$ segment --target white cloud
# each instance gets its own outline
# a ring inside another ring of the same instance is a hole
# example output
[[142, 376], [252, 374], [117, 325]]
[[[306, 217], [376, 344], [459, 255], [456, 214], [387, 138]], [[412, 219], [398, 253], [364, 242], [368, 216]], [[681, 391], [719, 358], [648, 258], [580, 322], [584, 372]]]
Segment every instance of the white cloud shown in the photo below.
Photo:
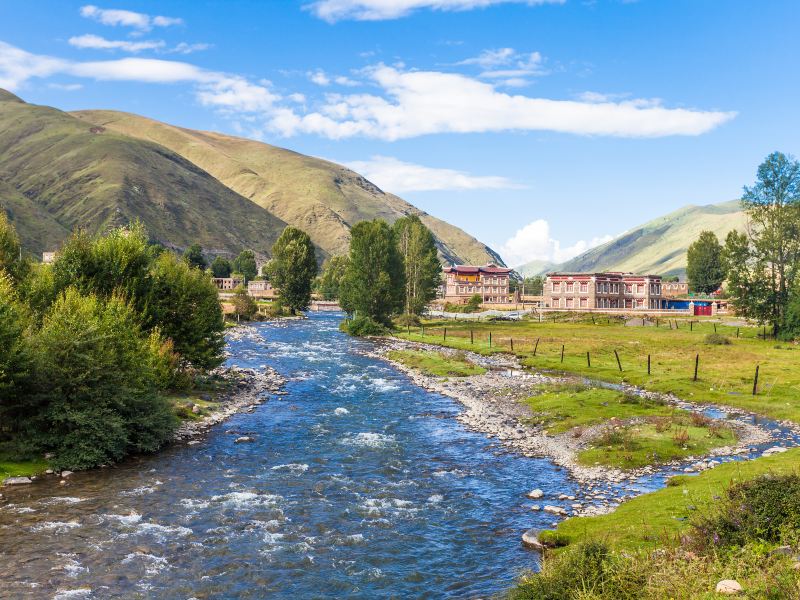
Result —
[[58, 58], [33, 54], [0, 41], [0, 88], [15, 90], [27, 79], [36, 77], [41, 78], [47, 77], [62, 71], [68, 63]]
[[320, 86], [328, 86], [334, 83], [341, 86], [351, 87], [358, 86], [359, 83], [345, 76], [330, 76], [321, 69], [317, 69], [306, 74], [310, 81]]
[[148, 31], [154, 27], [165, 27], [182, 24], [183, 20], [179, 18], [160, 16], [153, 16], [143, 13], [119, 9], [105, 9], [92, 5], [86, 5], [80, 8], [81, 16], [92, 19], [104, 25], [129, 27], [141, 31]]
[[330, 78], [326, 75], [324, 71], [320, 70], [315, 70], [317, 71], [307, 73], [309, 80], [317, 85], [323, 86], [327, 86], [331, 84]]
[[552, 4], [562, 4], [566, 0], [315, 0], [305, 7], [318, 17], [332, 23], [341, 20], [348, 19], [370, 21], [394, 19], [404, 17], [419, 9], [427, 9], [445, 11], [463, 11], [503, 4], [525, 4], [529, 5]]
[[429, 134], [492, 132], [515, 130], [542, 130], [585, 135], [603, 135], [625, 137], [658, 137], [674, 135], [701, 135], [733, 118], [736, 113], [663, 107], [655, 101], [637, 99], [619, 102], [584, 102], [573, 100], [556, 100], [504, 93], [496, 90], [494, 85], [460, 74], [431, 71], [407, 71], [384, 65], [378, 65], [363, 72], [382, 90], [382, 95], [368, 94], [328, 94], [314, 112], [302, 114], [284, 112], [272, 116], [269, 126], [286, 136], [302, 133], [316, 134], [335, 139], [357, 136], [373, 137], [390, 141]]
[[71, 84], [49, 83], [48, 86], [49, 88], [58, 90], [63, 91], [75, 91], [79, 90], [83, 88], [82, 84], [75, 83]]
[[592, 248], [612, 240], [614, 236], [608, 235], [594, 238], [588, 241], [582, 239], [570, 246], [562, 248], [561, 241], [551, 238], [549, 222], [539, 218], [520, 229], [500, 247], [499, 251], [507, 264], [519, 266], [534, 260], [538, 260], [556, 263], [560, 263], [570, 259]]
[[170, 53], [189, 54], [194, 52], [199, 51], [205, 50], [211, 47], [211, 44], [203, 43], [191, 43], [181, 42], [174, 47], [166, 51]]
[[94, 49], [121, 50], [134, 53], [146, 50], [151, 50], [163, 48], [166, 42], [159, 40], [144, 40], [138, 41], [116, 40], [109, 40], [100, 36], [89, 34], [79, 36], [74, 36], [68, 39], [69, 44], [75, 47], [83, 49]]
[[345, 164], [350, 168], [360, 173], [386, 191], [399, 194], [407, 192], [426, 191], [493, 189], [515, 188], [520, 187], [504, 177], [496, 176], [474, 176], [461, 171], [443, 168], [436, 168], [405, 162], [392, 157], [377, 155], [366, 161], [353, 161]]

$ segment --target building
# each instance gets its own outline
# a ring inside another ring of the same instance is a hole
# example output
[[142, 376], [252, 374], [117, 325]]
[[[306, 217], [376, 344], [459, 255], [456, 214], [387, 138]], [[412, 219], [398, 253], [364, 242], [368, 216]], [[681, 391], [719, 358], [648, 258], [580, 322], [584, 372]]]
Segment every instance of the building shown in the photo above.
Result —
[[211, 279], [220, 291], [232, 291], [239, 286], [244, 284], [244, 279], [239, 276], [231, 276], [233, 277], [213, 278]]
[[663, 302], [661, 277], [653, 275], [637, 275], [629, 273], [609, 272], [605, 273], [551, 273], [547, 275], [544, 288], [544, 307], [566, 310], [614, 309], [631, 310], [657, 310], [662, 308]]
[[47, 251], [42, 253], [42, 263], [45, 264], [51, 264], [55, 261], [56, 253], [55, 251]]
[[249, 295], [254, 298], [275, 298], [277, 295], [277, 290], [272, 286], [268, 280], [253, 280], [248, 282], [247, 287]]
[[665, 298], [678, 298], [688, 296], [689, 292], [687, 282], [662, 282], [662, 293]]
[[457, 265], [444, 269], [445, 280], [444, 285], [444, 301], [456, 304], [466, 304], [472, 296], [476, 294], [480, 295], [483, 303], [509, 303], [513, 301], [513, 296], [509, 291], [510, 269], [490, 264], [485, 266], [477, 266]]

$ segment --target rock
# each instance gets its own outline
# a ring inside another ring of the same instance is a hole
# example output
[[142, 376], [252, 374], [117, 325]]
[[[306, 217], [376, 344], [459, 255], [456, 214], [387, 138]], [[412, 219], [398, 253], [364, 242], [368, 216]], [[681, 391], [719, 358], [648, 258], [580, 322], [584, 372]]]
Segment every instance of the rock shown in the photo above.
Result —
[[533, 490], [527, 494], [527, 497], [533, 499], [539, 499], [543, 497], [544, 496], [544, 492], [540, 489], [535, 489]]
[[62, 478], [66, 478], [72, 475], [73, 473], [74, 472], [67, 470], [65, 470], [61, 472], [60, 475]]
[[791, 568], [796, 571], [800, 571], [800, 561], [798, 561], [793, 564]]
[[18, 485], [29, 484], [33, 481], [28, 477], [9, 477], [4, 480], [4, 485]]
[[249, 443], [254, 441], [253, 437], [247, 436], [242, 436], [237, 438], [237, 439], [233, 442], [237, 444], [242, 443]]
[[774, 549], [769, 554], [773, 556], [778, 555], [791, 556], [793, 553], [792, 547], [787, 545], [783, 546], [780, 546]]
[[191, 410], [192, 413], [195, 414], [200, 414], [202, 411], [201, 407], [199, 405], [195, 404], [193, 404]]
[[201, 443], [199, 440], [192, 440], [188, 442], [188, 445], [192, 446], [193, 445], [197, 445]]
[[54, 473], [53, 469], [47, 469], [45, 472], [46, 474], [51, 475]]
[[761, 456], [763, 457], [772, 456], [772, 455], [782, 453], [787, 451], [787, 448], [783, 447], [776, 446], [768, 449], [763, 452]]
[[522, 536], [522, 543], [526, 548], [530, 548], [538, 550], [542, 550], [546, 547], [542, 543], [538, 538], [541, 532], [541, 530], [535, 528], [531, 528], [525, 532]]
[[743, 590], [742, 586], [735, 580], [723, 580], [718, 582], [715, 589], [716, 593], [727, 595], [736, 595], [742, 592]]
[[541, 510], [541, 506], [537, 504], [530, 506], [530, 510], [535, 511], [539, 511]]
[[562, 500], [567, 500], [569, 497], [565, 494], [560, 494], [558, 497], [558, 499], [564, 501]]
[[561, 507], [549, 505], [545, 505], [543, 510], [548, 513], [558, 515], [566, 515], [566, 510]]

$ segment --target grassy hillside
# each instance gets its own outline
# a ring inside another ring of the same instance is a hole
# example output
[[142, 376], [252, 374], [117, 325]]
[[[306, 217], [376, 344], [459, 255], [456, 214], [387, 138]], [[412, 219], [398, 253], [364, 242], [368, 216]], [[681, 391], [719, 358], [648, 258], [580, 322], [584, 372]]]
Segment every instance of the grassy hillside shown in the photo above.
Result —
[[403, 215], [417, 214], [436, 236], [442, 256], [447, 261], [473, 263], [502, 262], [497, 254], [458, 228], [426, 214], [398, 197], [384, 192], [360, 175], [340, 165], [255, 141], [216, 133], [184, 129], [136, 115], [113, 111], [80, 111], [72, 114], [88, 123], [141, 139], [155, 142], [175, 152], [211, 174], [230, 189], [251, 200], [288, 223], [306, 230], [317, 245], [329, 254], [341, 254], [347, 252], [350, 226], [362, 220], [380, 218], [392, 222]]
[[174, 153], [158, 145], [92, 126], [66, 113], [52, 108], [27, 104], [4, 92], [0, 97], [0, 204], [16, 225], [26, 247], [35, 252], [55, 247], [76, 227], [97, 231], [139, 219], [145, 223], [151, 236], [164, 244], [181, 248], [197, 241], [210, 251], [233, 253], [248, 247], [265, 254], [286, 224], [224, 186], [206, 172]]
[[743, 230], [747, 222], [738, 200], [703, 206], [690, 205], [634, 228], [607, 243], [592, 249], [560, 265], [543, 265], [537, 261], [516, 269], [527, 274], [538, 274], [551, 270], [584, 272], [613, 270], [668, 275], [685, 275], [687, 250], [689, 245], [697, 239], [701, 231], [708, 230], [715, 232], [722, 242], [729, 231], [734, 229]]

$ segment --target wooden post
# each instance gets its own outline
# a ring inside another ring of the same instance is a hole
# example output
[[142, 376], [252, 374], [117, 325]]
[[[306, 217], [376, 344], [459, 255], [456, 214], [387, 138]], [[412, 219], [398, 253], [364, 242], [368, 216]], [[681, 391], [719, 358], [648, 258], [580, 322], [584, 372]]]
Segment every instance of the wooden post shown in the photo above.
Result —
[[595, 319], [593, 315], [591, 315], [592, 321], [594, 326], [596, 324], [595, 321]]
[[714, 330], [714, 332], [717, 333], [717, 327], [716, 323], [713, 324]]
[[690, 332], [693, 331], [693, 321], [690, 320], [689, 322], [690, 324]]
[[511, 351], [514, 352], [514, 345], [513, 338], [510, 338], [510, 343]]
[[470, 330], [470, 343], [472, 344], [474, 343], [474, 339], [473, 330]]
[[696, 356], [695, 366], [694, 375], [693, 381], [697, 382], [698, 378], [699, 358], [699, 352]]
[[646, 320], [643, 316], [642, 321], [642, 325], [644, 328]]
[[737, 339], [738, 339], [740, 334], [740, 330], [738, 326], [736, 332], [736, 334]]
[[421, 325], [421, 335], [424, 339], [425, 332], [424, 331], [424, 325]]
[[534, 350], [533, 355], [535, 357], [537, 353], [540, 338], [537, 338], [537, 339]]
[[752, 395], [757, 395], [759, 374], [759, 365], [756, 366], [754, 381], [753, 386]]
[[492, 334], [490, 330], [488, 340], [489, 344], [489, 348], [493, 347], [492, 346]]
[[621, 364], [621, 363], [617, 350], [615, 349], [614, 351], [618, 366], [620, 372], [624, 372], [623, 371]]
[[447, 330], [445, 326], [443, 329], [443, 341], [446, 341]]
[[562, 345], [561, 354], [561, 363], [563, 363], [564, 359], [564, 345]]
[[659, 319], [657, 316], [656, 321], [656, 326], [658, 329], [659, 325]]
[[590, 354], [589, 350], [588, 352], [587, 350], [587, 367], [591, 368]]
[[647, 372], [649, 376], [651, 373], [651, 356], [652, 355], [648, 354], [647, 361]]
[[410, 338], [410, 324], [411, 323], [407, 324], [407, 334]]

